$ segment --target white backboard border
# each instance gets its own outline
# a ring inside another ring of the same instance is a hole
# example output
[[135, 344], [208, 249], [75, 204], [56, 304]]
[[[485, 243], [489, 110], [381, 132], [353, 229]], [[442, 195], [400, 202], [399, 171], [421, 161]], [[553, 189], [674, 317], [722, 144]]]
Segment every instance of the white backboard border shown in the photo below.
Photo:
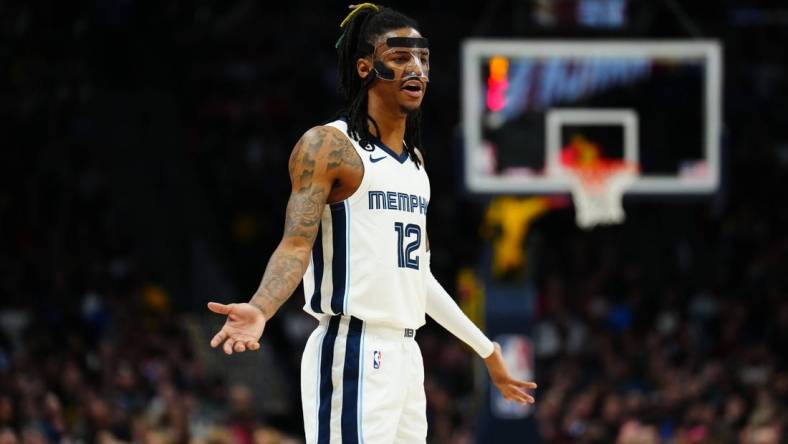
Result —
[[[541, 176], [493, 176], [484, 174], [472, 164], [471, 159], [477, 159], [482, 146], [481, 131], [481, 113], [483, 101], [479, 87], [482, 83], [479, 59], [496, 56], [511, 57], [614, 57], [683, 58], [706, 61], [708, 67], [705, 71], [704, 112], [706, 119], [704, 139], [705, 174], [701, 176], [658, 175], [640, 176], [628, 189], [627, 194], [657, 195], [666, 194], [690, 195], [715, 193], [720, 182], [721, 109], [722, 79], [722, 53], [720, 44], [715, 41], [685, 41], [681, 40], [659, 41], [631, 40], [625, 41], [521, 40], [468, 39], [462, 43], [462, 83], [465, 183], [470, 192], [488, 194], [533, 194], [570, 192], [569, 180], [550, 174], [554, 167], [553, 152], [560, 143], [550, 132], [557, 130], [546, 122], [549, 152], [547, 160], [548, 174]], [[614, 114], [607, 114], [610, 119], [623, 117], [627, 110], [610, 110]], [[629, 138], [625, 135], [625, 156], [632, 156]], [[574, 112], [580, 111], [587, 118], [589, 110], [572, 109], [565, 116], [578, 116]], [[635, 147], [637, 143], [637, 119], [635, 115], [634, 127]], [[608, 111], [594, 110], [594, 114], [604, 115]], [[560, 140], [560, 124], [558, 130]]]

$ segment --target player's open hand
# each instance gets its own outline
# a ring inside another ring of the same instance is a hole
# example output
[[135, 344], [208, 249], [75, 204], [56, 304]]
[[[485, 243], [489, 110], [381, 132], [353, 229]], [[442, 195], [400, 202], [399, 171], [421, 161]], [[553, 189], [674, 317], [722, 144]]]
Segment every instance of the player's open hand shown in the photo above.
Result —
[[497, 387], [503, 395], [504, 399], [518, 402], [522, 404], [535, 402], [535, 399], [525, 390], [538, 388], [536, 384], [532, 382], [522, 381], [512, 378], [507, 368], [502, 354], [500, 345], [494, 341], [494, 350], [492, 354], [484, 360], [488, 370], [491, 380]]
[[266, 319], [262, 312], [256, 307], [248, 303], [228, 304], [227, 305], [213, 302], [208, 302], [208, 309], [215, 313], [227, 316], [226, 322], [219, 332], [211, 339], [210, 344], [213, 349], [223, 343], [222, 348], [226, 354], [230, 355], [234, 352], [254, 351], [259, 349], [259, 340], [265, 327]]

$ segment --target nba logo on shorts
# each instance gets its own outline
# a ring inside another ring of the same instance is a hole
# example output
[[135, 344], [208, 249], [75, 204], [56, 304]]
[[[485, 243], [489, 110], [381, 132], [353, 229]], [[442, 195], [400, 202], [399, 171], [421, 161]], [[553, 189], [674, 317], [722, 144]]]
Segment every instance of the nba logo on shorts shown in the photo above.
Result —
[[377, 351], [373, 351], [373, 368], [375, 369], [379, 369], [380, 367], [381, 362], [382, 354], [381, 352], [376, 350]]

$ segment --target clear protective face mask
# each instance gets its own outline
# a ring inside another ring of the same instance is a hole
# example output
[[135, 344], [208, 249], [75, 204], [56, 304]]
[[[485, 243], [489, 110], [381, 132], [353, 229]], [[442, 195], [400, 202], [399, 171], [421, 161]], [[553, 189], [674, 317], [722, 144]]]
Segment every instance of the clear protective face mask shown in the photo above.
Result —
[[407, 79], [418, 79], [425, 83], [429, 82], [429, 52], [427, 39], [420, 37], [391, 37], [386, 40], [387, 49], [378, 55], [380, 47], [376, 48], [373, 54], [373, 67], [378, 78], [387, 81], [403, 81]]

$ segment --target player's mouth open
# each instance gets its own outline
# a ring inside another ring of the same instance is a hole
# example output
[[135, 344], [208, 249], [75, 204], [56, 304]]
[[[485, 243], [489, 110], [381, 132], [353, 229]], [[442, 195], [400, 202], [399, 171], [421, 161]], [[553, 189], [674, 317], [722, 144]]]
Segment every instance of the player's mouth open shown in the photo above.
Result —
[[411, 97], [421, 97], [423, 90], [423, 86], [421, 82], [417, 80], [409, 80], [403, 84], [401, 90]]

